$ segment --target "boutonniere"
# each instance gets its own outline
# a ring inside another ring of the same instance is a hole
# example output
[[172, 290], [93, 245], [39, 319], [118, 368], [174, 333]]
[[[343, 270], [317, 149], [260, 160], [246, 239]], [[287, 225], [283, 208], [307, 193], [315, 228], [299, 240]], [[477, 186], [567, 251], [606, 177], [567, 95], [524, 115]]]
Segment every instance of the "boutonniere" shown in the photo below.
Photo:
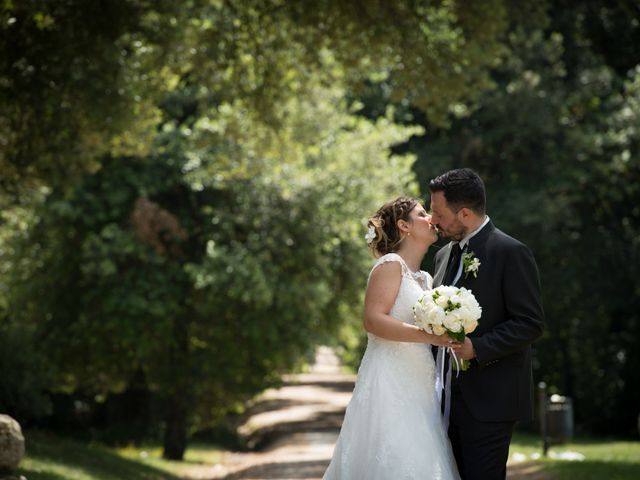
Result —
[[477, 257], [476, 259], [474, 252], [466, 252], [462, 254], [463, 269], [465, 274], [465, 280], [471, 272], [475, 278], [477, 278], [477, 274], [481, 263]]

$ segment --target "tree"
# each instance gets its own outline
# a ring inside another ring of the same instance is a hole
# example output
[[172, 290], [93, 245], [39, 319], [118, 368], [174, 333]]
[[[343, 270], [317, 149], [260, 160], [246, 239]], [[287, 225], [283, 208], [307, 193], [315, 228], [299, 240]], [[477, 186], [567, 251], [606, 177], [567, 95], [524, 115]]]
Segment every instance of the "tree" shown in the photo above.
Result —
[[416, 130], [400, 128], [383, 119], [375, 124], [348, 114], [339, 89], [316, 88], [314, 96], [291, 100], [282, 108], [288, 113], [277, 133], [255, 123], [241, 108], [221, 108], [216, 120], [223, 130], [212, 129], [211, 117], [193, 117], [182, 123], [167, 115], [156, 156], [104, 159], [101, 171], [86, 176], [71, 193], [54, 192], [48, 196], [29, 235], [31, 269], [16, 273], [13, 314], [38, 330], [38, 342], [58, 371], [49, 388], [102, 395], [121, 391], [141, 372], [149, 389], [164, 401], [165, 457], [181, 459], [191, 429], [212, 424], [241, 401], [277, 381], [281, 373], [294, 365], [321, 336], [335, 330], [343, 320], [356, 318], [368, 255], [361, 239], [365, 228], [357, 223], [391, 195], [411, 189], [410, 158], [387, 156], [390, 145], [404, 140]]
[[44, 185], [55, 187], [64, 186], [75, 180], [85, 171], [98, 169], [100, 155], [112, 150], [130, 153], [143, 151], [150, 132], [158, 121], [156, 104], [170, 77], [171, 68], [160, 68], [167, 60], [165, 52], [179, 32], [173, 24], [183, 10], [174, 1], [146, 2], [119, 0], [106, 3], [71, 0], [42, 1], [28, 0], [17, 2], [6, 0], [0, 8], [0, 79], [1, 130], [3, 140], [0, 147], [1, 190], [4, 204], [29, 203], [31, 189]]
[[432, 120], [443, 121], [451, 103], [472, 101], [489, 83], [487, 72], [505, 52], [501, 42], [508, 20], [536, 2], [525, 2], [515, 10], [504, 0], [476, 3], [448, 0], [444, 2], [372, 2], [252, 0], [190, 0], [178, 3], [167, 1], [116, 0], [107, 4], [74, 0], [28, 0], [17, 2], [7, 0], [0, 11], [0, 47], [4, 53], [0, 65], [0, 124], [4, 140], [0, 145], [4, 203], [26, 202], [33, 186], [70, 186], [84, 171], [96, 171], [102, 154], [125, 155], [148, 153], [154, 125], [159, 121], [158, 103], [182, 81], [198, 86], [202, 93], [220, 102], [241, 99], [269, 123], [272, 106], [292, 95], [303, 95], [306, 82], [320, 78], [329, 85], [342, 79], [355, 87], [370, 77], [389, 78], [393, 93], [425, 109]]
[[190, 426], [205, 425], [274, 380], [283, 369], [290, 367], [319, 335], [328, 335], [342, 320], [355, 318], [366, 267], [357, 219], [363, 219], [391, 195], [412, 192], [409, 160], [387, 155], [389, 148], [417, 131], [396, 126], [386, 117], [372, 123], [347, 113], [353, 106], [343, 100], [347, 87], [355, 96], [366, 82], [385, 79], [391, 96], [421, 107], [434, 124], [446, 124], [450, 110], [465, 109], [491, 83], [487, 73], [505, 53], [503, 38], [509, 21], [523, 21], [522, 12], [537, 12], [536, 2], [524, 2], [518, 10], [503, 0], [470, 4], [461, 0], [444, 2], [226, 1], [149, 2], [122, 0], [104, 5], [68, 0], [32, 1], [3, 5], [1, 27], [4, 59], [0, 66], [1, 124], [7, 140], [0, 148], [0, 167], [5, 173], [1, 200], [15, 208], [29, 208], [30, 234], [4, 255], [10, 272], [3, 278], [9, 322], [30, 327], [55, 368], [49, 386], [58, 390], [103, 394], [121, 391], [140, 377], [165, 403], [165, 456], [181, 458]]

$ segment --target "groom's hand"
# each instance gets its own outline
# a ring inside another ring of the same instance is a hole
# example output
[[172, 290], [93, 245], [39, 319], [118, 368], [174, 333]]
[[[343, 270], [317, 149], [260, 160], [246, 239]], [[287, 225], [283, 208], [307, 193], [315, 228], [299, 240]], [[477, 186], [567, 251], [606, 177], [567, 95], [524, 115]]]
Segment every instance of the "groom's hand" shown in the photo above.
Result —
[[464, 341], [454, 347], [455, 352], [458, 358], [466, 360], [470, 360], [476, 357], [476, 356], [471, 339], [467, 336]]

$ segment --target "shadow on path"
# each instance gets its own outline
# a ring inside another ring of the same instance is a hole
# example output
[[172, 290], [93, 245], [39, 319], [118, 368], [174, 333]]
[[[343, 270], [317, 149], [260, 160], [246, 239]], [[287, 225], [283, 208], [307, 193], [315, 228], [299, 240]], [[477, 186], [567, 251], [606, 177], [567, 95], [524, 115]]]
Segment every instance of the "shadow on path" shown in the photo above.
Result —
[[300, 479], [321, 478], [327, 466], [327, 462], [323, 460], [316, 461], [280, 462], [270, 463], [249, 467], [227, 477], [226, 480], [245, 479]]
[[[316, 363], [310, 373], [286, 376], [282, 387], [266, 391], [251, 408], [245, 423], [240, 427], [239, 431], [253, 451], [246, 453], [227, 453], [216, 475], [203, 471], [189, 478], [232, 480], [296, 480], [300, 479], [320, 480], [329, 463], [347, 405], [354, 387], [355, 375], [340, 374], [339, 362], [330, 349], [321, 347], [316, 355]], [[508, 480], [553, 480], [537, 463], [509, 464]]]

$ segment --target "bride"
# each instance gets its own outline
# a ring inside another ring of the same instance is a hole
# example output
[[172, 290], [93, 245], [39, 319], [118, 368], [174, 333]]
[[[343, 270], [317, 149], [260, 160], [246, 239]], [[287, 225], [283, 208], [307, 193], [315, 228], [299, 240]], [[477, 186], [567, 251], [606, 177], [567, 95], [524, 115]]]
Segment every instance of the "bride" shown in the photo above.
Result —
[[369, 276], [364, 308], [364, 326], [368, 333], [368, 344], [359, 369], [356, 384], [331, 461], [323, 480], [459, 479], [447, 434], [444, 429], [435, 387], [435, 366], [430, 346], [457, 346], [447, 335], [437, 336], [426, 333], [414, 324], [412, 306], [424, 290], [431, 287], [432, 278], [419, 268], [424, 255], [438, 237], [425, 210], [416, 199], [401, 197], [384, 205], [370, 220], [366, 239], [372, 252], [378, 259]]

